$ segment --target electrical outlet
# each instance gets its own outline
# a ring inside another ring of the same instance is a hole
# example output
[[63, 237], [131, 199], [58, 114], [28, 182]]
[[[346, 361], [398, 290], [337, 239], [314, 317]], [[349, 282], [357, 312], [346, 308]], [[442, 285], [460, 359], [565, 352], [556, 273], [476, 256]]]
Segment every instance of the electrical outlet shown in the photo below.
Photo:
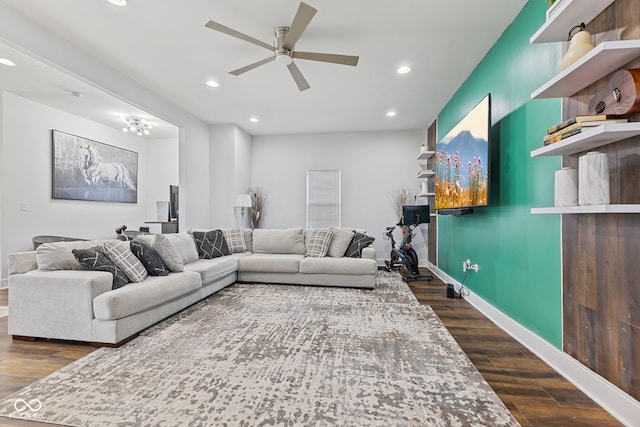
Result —
[[470, 259], [466, 259], [468, 260], [463, 261], [463, 272], [466, 272], [466, 270], [471, 268], [471, 264]]
[[474, 272], [478, 272], [478, 264], [476, 263], [477, 264], [473, 264], [468, 267], [470, 269], [476, 271]]
[[22, 201], [21, 204], [21, 211], [28, 211], [29, 209], [29, 203], [26, 201]]

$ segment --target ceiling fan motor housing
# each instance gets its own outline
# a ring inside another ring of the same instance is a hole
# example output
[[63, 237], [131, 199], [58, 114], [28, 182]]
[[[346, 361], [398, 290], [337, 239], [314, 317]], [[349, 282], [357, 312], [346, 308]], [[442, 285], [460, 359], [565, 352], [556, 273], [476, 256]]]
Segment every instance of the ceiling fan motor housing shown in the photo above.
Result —
[[277, 63], [284, 65], [290, 65], [293, 61], [293, 52], [284, 48], [284, 42], [289, 31], [289, 27], [279, 27], [275, 29], [275, 59]]

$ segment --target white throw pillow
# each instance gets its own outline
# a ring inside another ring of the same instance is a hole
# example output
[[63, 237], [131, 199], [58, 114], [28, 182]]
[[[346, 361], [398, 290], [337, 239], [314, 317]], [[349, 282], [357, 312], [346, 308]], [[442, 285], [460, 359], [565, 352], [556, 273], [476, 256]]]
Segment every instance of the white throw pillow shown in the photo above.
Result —
[[344, 257], [346, 251], [348, 247], [352, 240], [355, 233], [352, 229], [342, 228], [337, 228], [331, 227], [333, 232], [333, 236], [328, 251], [327, 256], [332, 257]]
[[184, 265], [179, 252], [167, 238], [165, 234], [156, 234], [154, 237], [152, 246], [157, 252], [160, 257], [169, 270], [173, 272], [180, 272], [184, 271]]
[[293, 228], [289, 229], [255, 229], [253, 232], [253, 253], [280, 254], [295, 254], [304, 255], [306, 251], [304, 241], [304, 234], [302, 228]]
[[187, 264], [198, 260], [199, 258], [197, 247], [192, 235], [185, 232], [173, 233], [163, 234], [172, 245], [173, 245], [180, 255], [183, 264]]

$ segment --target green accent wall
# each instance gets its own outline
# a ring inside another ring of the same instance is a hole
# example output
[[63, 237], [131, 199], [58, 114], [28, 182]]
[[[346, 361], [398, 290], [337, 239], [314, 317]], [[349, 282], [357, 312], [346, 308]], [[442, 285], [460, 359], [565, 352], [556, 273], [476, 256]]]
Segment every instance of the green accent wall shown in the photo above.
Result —
[[560, 43], [529, 44], [529, 38], [544, 23], [547, 4], [542, 0], [530, 0], [441, 112], [438, 117], [438, 139], [445, 135], [469, 110], [487, 94], [491, 92], [492, 122], [490, 137], [490, 190], [488, 207], [475, 208], [473, 214], [459, 217], [438, 216], [438, 267], [459, 282], [463, 282], [462, 262], [467, 259], [479, 265], [479, 271], [469, 273], [464, 285], [511, 318], [558, 348], [562, 349], [561, 262], [560, 215], [531, 215], [530, 207], [554, 206], [554, 172], [561, 167], [561, 157], [531, 158], [529, 153], [542, 145], [542, 138], [549, 126], [561, 121], [561, 104], [559, 99], [531, 100], [529, 95], [558, 72], [561, 53]]

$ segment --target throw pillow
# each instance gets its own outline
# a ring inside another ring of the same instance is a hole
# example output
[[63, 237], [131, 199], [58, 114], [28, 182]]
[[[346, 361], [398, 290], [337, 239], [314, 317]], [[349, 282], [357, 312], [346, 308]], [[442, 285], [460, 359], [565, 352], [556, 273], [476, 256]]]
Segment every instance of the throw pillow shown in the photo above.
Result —
[[103, 271], [111, 273], [113, 277], [112, 289], [118, 289], [131, 282], [125, 273], [107, 256], [101, 251], [99, 247], [94, 247], [87, 249], [73, 249], [72, 251], [73, 255], [85, 270]]
[[158, 234], [154, 237], [152, 246], [156, 251], [164, 263], [171, 272], [180, 272], [184, 271], [184, 265], [179, 252], [167, 238], [164, 234]]
[[210, 259], [227, 255], [231, 255], [228, 245], [221, 230], [213, 230], [205, 232], [199, 231], [194, 231], [193, 234], [200, 259]]
[[236, 229], [222, 229], [223, 234], [228, 246], [231, 253], [241, 253], [247, 251], [247, 245], [245, 240], [245, 236], [244, 229], [238, 228]]
[[180, 233], [170, 233], [164, 235], [177, 251], [181, 258], [183, 264], [187, 264], [198, 260], [198, 254], [196, 246], [194, 240], [192, 236], [186, 232], [182, 232]]
[[329, 229], [317, 229], [312, 232], [309, 244], [306, 249], [306, 256], [311, 257], [325, 257], [329, 248], [332, 238], [333, 234], [333, 230]]
[[156, 250], [148, 243], [146, 241], [136, 238], [130, 241], [131, 252], [137, 257], [144, 266], [150, 276], [167, 276], [169, 271]]
[[370, 245], [374, 242], [375, 238], [366, 235], [361, 233], [355, 232], [354, 236], [345, 253], [344, 256], [347, 257], [361, 258], [362, 254], [362, 249]]
[[330, 257], [343, 257], [347, 249], [353, 238], [355, 233], [353, 230], [342, 228], [336, 228], [330, 227], [333, 231], [333, 236], [327, 254]]
[[129, 243], [124, 241], [109, 241], [99, 245], [102, 250], [127, 276], [132, 282], [141, 282], [148, 277], [147, 270], [137, 257], [131, 252]]

